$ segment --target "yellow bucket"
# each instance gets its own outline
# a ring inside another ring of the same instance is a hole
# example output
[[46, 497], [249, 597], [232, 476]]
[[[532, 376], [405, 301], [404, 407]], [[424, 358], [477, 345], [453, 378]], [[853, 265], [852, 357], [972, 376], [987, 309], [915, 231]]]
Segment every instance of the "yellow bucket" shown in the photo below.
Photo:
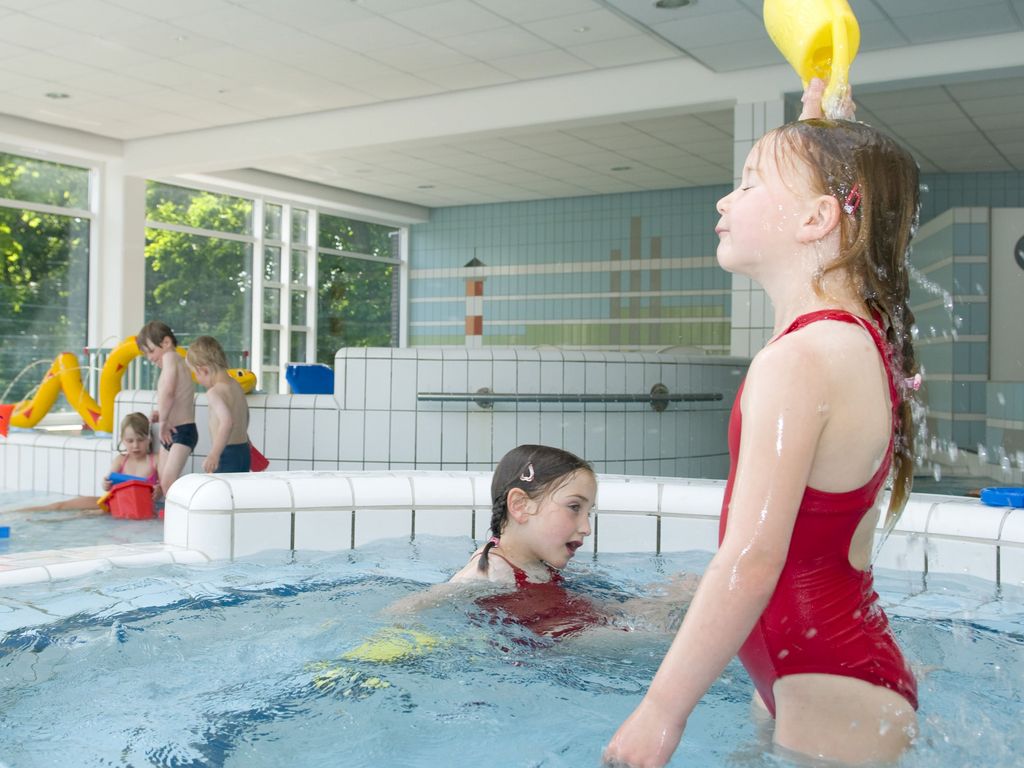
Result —
[[765, 0], [763, 10], [765, 28], [773, 42], [801, 78], [805, 87], [812, 78], [819, 77], [827, 82], [823, 102], [826, 107], [842, 99], [848, 87], [850, 66], [858, 51], [860, 36], [859, 26], [847, 0]]

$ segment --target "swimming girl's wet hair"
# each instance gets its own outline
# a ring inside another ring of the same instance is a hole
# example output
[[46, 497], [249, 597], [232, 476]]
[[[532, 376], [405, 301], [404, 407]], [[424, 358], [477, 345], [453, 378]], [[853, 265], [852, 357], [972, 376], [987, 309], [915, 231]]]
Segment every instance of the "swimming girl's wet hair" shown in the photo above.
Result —
[[126, 429], [131, 428], [138, 436], [147, 436], [150, 432], [150, 423], [148, 418], [142, 412], [134, 412], [126, 415], [121, 421], [119, 436], [122, 440]]
[[228, 364], [224, 350], [218, 340], [211, 336], [198, 336], [189, 346], [186, 355], [186, 360], [193, 366], [204, 366], [217, 371], [227, 370]]
[[501, 536], [508, 519], [507, 496], [512, 489], [519, 488], [532, 500], [537, 500], [549, 494], [566, 482], [573, 473], [582, 470], [593, 474], [593, 469], [588, 462], [567, 451], [554, 447], [539, 445], [521, 445], [508, 452], [499, 462], [494, 472], [491, 486], [492, 512], [490, 526], [491, 539], [484, 547], [478, 562], [479, 571], [485, 572], [489, 569], [488, 554], [495, 544], [495, 539]]
[[918, 166], [909, 152], [891, 138], [862, 123], [816, 119], [793, 122], [773, 131], [779, 168], [786, 168], [785, 157], [791, 151], [807, 163], [815, 193], [835, 195], [841, 207], [839, 256], [816, 277], [815, 290], [821, 294], [823, 277], [832, 271], [849, 274], [868, 309], [880, 319], [887, 340], [900, 399], [893, 460], [895, 478], [885, 525], [891, 526], [901, 512], [912, 487], [914, 440], [911, 406], [911, 393], [905, 382], [919, 373], [910, 331], [916, 320], [909, 306], [909, 246], [918, 224], [920, 187]]
[[169, 337], [176, 348], [179, 345], [176, 337], [171, 328], [164, 322], [155, 320], [146, 323], [137, 335], [136, 340], [140, 349], [144, 348], [147, 344], [155, 347], [159, 347], [165, 337]]

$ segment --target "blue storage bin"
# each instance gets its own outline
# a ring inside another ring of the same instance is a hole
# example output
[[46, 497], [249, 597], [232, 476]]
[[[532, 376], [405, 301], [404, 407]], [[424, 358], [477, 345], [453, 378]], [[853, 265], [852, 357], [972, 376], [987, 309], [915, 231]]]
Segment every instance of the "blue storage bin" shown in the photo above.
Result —
[[334, 373], [332, 368], [323, 364], [287, 364], [286, 369], [286, 380], [293, 394], [334, 394]]

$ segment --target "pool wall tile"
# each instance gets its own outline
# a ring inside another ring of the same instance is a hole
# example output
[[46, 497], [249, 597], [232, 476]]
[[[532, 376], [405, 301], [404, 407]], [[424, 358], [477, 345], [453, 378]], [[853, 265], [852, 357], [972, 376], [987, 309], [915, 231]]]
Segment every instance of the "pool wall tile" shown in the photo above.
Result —
[[[225, 560], [233, 558], [232, 545], [232, 515], [221, 513], [190, 512], [188, 515], [187, 540], [186, 548], [201, 552], [206, 555], [212, 560]], [[274, 542], [265, 542], [265, 548], [276, 547]], [[174, 487], [170, 490], [173, 494]]]
[[387, 474], [377, 475], [352, 475], [351, 482], [353, 493], [353, 504], [358, 509], [364, 508], [399, 507], [411, 509], [413, 501], [412, 486], [409, 478], [404, 476]]
[[288, 456], [289, 461], [298, 460], [312, 461], [314, 454], [314, 445], [316, 414], [312, 409], [293, 409], [289, 415], [290, 423], [289, 427]]
[[[895, 529], [888, 536], [872, 562], [873, 567], [888, 568], [899, 570], [924, 572], [926, 568], [926, 538], [923, 534], [915, 533], [906, 533]], [[877, 547], [880, 534], [876, 534], [875, 546]]]
[[445, 509], [416, 507], [415, 512], [414, 528], [416, 536], [425, 535], [450, 536], [472, 536], [474, 531], [474, 524], [473, 513], [471, 509], [457, 508]]
[[634, 480], [610, 479], [604, 482], [599, 481], [597, 501], [598, 511], [602, 514], [625, 511], [630, 512], [644, 512], [655, 513], [659, 512], [659, 487], [656, 482], [643, 480]]
[[359, 509], [354, 515], [354, 542], [357, 547], [375, 540], [383, 538], [412, 537], [412, 509], [400, 509], [386, 508], [384, 509]]
[[6, 570], [0, 570], [0, 588], [9, 587], [50, 580], [50, 574], [45, 567], [38, 566], [23, 568], [17, 568]]
[[656, 552], [658, 519], [655, 515], [643, 514], [618, 514], [606, 512], [599, 514], [596, 526], [596, 552]]
[[342, 474], [314, 472], [300, 479], [288, 479], [295, 509], [320, 508], [351, 508], [354, 504], [354, 496], [351, 484], [348, 478]]
[[928, 521], [927, 533], [937, 535], [997, 541], [1005, 515], [1005, 509], [963, 502], [945, 501], [934, 506]]
[[718, 519], [675, 516], [661, 516], [660, 533], [660, 552], [677, 552], [697, 550], [715, 553], [718, 548]]
[[1000, 546], [999, 569], [1000, 583], [1004, 586], [1024, 587], [1024, 547], [1004, 544]]
[[1006, 514], [1000, 532], [1000, 540], [1004, 542], [1009, 542], [1024, 545], [1024, 509], [1014, 509], [1002, 508]]
[[51, 580], [61, 580], [74, 578], [98, 571], [108, 569], [111, 564], [107, 559], [86, 559], [72, 562], [55, 563], [45, 566]]
[[445, 476], [414, 475], [411, 479], [412, 491], [412, 506], [418, 510], [424, 506], [461, 507], [472, 509], [474, 502], [474, 491], [472, 477], [449, 475]]
[[[278, 509], [292, 510], [293, 506], [291, 487], [282, 473], [262, 473], [258, 474], [236, 475], [230, 477], [245, 481], [228, 483], [228, 491], [233, 499], [233, 509], [237, 511], [250, 509], [255, 510]], [[217, 478], [221, 482], [227, 482], [227, 476], [220, 476], [226, 479]]]
[[929, 572], [964, 574], [980, 577], [995, 582], [997, 578], [997, 549], [992, 542], [974, 541], [966, 541], [961, 539], [929, 537], [926, 549]]
[[233, 557], [242, 557], [270, 549], [292, 549], [292, 514], [290, 510], [235, 513], [233, 517]]
[[352, 549], [352, 522], [353, 512], [349, 509], [335, 509], [323, 508], [297, 511], [294, 516], [294, 545], [296, 549], [331, 551], [338, 551]]

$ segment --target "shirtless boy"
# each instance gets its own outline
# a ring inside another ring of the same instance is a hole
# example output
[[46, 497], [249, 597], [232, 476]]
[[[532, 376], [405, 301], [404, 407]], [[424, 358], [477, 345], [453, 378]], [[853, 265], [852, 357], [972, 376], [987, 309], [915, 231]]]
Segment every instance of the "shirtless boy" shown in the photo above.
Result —
[[188, 349], [186, 359], [197, 380], [207, 391], [211, 445], [210, 451], [203, 463], [203, 471], [209, 473], [249, 472], [251, 463], [249, 439], [247, 434], [248, 420], [248, 407], [242, 387], [228, 372], [228, 363], [222, 347], [214, 337], [200, 336], [195, 339]]
[[136, 337], [140, 349], [148, 360], [161, 369], [157, 386], [157, 409], [153, 411], [150, 421], [159, 425], [161, 446], [158, 465], [160, 484], [166, 496], [171, 486], [177, 480], [198, 440], [198, 433], [195, 421], [194, 388], [189, 369], [185, 361], [177, 351], [177, 339], [169, 326], [161, 321], [151, 321], [144, 326]]

